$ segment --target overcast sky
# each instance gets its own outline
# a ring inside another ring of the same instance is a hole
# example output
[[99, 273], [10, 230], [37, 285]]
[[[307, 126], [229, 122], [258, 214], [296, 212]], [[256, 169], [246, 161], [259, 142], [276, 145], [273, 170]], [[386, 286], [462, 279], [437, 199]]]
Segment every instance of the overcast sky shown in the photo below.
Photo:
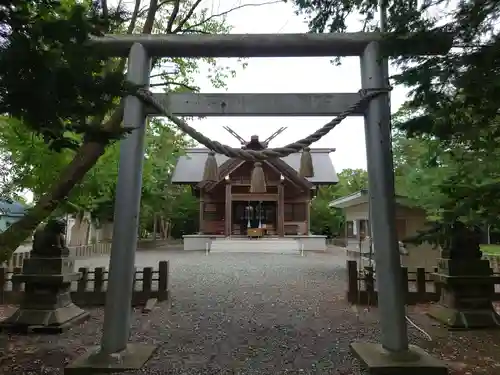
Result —
[[[329, 58], [248, 58], [248, 67], [243, 70], [239, 68], [236, 77], [228, 80], [227, 93], [298, 93], [357, 92], [361, 87], [358, 58], [345, 58], [339, 67], [331, 64]], [[239, 146], [238, 141], [221, 127], [225, 125], [229, 126], [244, 138], [249, 139], [251, 135], [256, 134], [262, 139], [267, 137], [281, 126], [288, 126], [287, 130], [270, 143], [271, 147], [284, 145], [306, 136], [326, 123], [329, 119], [322, 117], [213, 117], [199, 120], [193, 120], [189, 123], [212, 138], [235, 147]], [[307, 25], [301, 16], [295, 15], [293, 6], [289, 3], [280, 3], [258, 7], [247, 7], [230, 13], [227, 18], [228, 23], [234, 27], [232, 33], [296, 33], [307, 32]], [[366, 168], [366, 159], [363, 118], [353, 117], [345, 120], [337, 128], [311, 147], [325, 147], [337, 149], [330, 155], [338, 172], [346, 168]], [[243, 0], [235, 2], [227, 0], [206, 0], [213, 12], [218, 13], [240, 4], [261, 2], [264, 0]], [[405, 99], [406, 90], [397, 87], [392, 93], [391, 100], [393, 113]], [[225, 90], [214, 90], [206, 77], [206, 72], [202, 72], [196, 80], [202, 92], [220, 92]], [[221, 59], [224, 63], [238, 66], [234, 59]], [[352, 31], [358, 31], [354, 23]]]

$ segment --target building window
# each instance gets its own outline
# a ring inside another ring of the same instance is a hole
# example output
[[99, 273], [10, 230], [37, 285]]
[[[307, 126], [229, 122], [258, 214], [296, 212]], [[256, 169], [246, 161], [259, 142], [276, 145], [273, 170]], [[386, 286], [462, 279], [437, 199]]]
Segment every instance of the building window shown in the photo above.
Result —
[[346, 234], [347, 238], [354, 238], [354, 225], [353, 221], [346, 221]]

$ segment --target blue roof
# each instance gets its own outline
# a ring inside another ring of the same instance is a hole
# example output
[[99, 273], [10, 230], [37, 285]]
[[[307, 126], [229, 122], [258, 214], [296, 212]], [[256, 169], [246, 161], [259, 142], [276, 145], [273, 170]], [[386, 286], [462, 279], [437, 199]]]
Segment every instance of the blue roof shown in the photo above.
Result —
[[25, 215], [26, 211], [26, 207], [20, 203], [16, 201], [12, 200], [0, 199], [0, 216], [18, 217], [23, 216]]

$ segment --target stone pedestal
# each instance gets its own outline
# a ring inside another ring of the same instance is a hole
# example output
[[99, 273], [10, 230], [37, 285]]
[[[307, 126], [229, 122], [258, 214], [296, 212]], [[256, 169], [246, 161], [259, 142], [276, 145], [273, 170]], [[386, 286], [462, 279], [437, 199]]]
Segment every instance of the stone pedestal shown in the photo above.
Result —
[[150, 358], [155, 353], [158, 348], [156, 345], [140, 344], [128, 344], [125, 349], [117, 353], [102, 353], [100, 347], [95, 347], [79, 358], [64, 368], [64, 375], [102, 374], [115, 373], [129, 371], [136, 371], [142, 369]]
[[441, 288], [441, 297], [439, 302], [430, 308], [429, 315], [452, 329], [471, 329], [500, 327], [500, 317], [492, 307], [492, 298], [494, 294], [494, 284], [498, 281], [498, 277], [493, 276], [488, 260], [478, 259], [438, 259], [438, 271], [432, 275], [435, 281]]
[[14, 281], [25, 282], [25, 289], [19, 309], [10, 317], [0, 323], [0, 330], [5, 330], [26, 333], [60, 333], [71, 326], [88, 318], [89, 314], [74, 304], [71, 299], [71, 282], [76, 281], [81, 277], [80, 273], [74, 271], [74, 262], [66, 257], [34, 257], [24, 261], [22, 274], [12, 276]]
[[371, 375], [420, 375], [424, 374], [429, 375], [448, 375], [448, 369], [444, 362], [435, 358], [422, 349], [410, 344], [408, 350], [400, 353], [393, 353], [384, 349], [381, 344], [356, 342], [351, 344], [351, 350], [356, 357], [360, 360], [363, 366], [367, 369], [367, 373]]

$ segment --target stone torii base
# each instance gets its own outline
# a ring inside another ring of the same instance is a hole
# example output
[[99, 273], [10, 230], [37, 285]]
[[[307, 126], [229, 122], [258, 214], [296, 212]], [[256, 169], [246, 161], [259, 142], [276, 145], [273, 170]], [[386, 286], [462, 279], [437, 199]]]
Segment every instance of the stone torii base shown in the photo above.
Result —
[[64, 368], [64, 375], [73, 375], [97, 373], [115, 373], [128, 371], [139, 370], [144, 367], [147, 362], [155, 353], [158, 348], [158, 345], [136, 344], [127, 344], [126, 349], [120, 352], [110, 354], [101, 352], [99, 346], [92, 348], [84, 355], [78, 358], [73, 362]]
[[373, 343], [357, 342], [350, 345], [353, 355], [359, 359], [367, 370], [370, 375], [399, 375], [403, 374], [408, 375], [448, 375], [448, 368], [444, 362], [434, 357], [421, 348], [410, 344], [407, 351], [400, 353], [392, 353], [383, 348], [381, 344]]

